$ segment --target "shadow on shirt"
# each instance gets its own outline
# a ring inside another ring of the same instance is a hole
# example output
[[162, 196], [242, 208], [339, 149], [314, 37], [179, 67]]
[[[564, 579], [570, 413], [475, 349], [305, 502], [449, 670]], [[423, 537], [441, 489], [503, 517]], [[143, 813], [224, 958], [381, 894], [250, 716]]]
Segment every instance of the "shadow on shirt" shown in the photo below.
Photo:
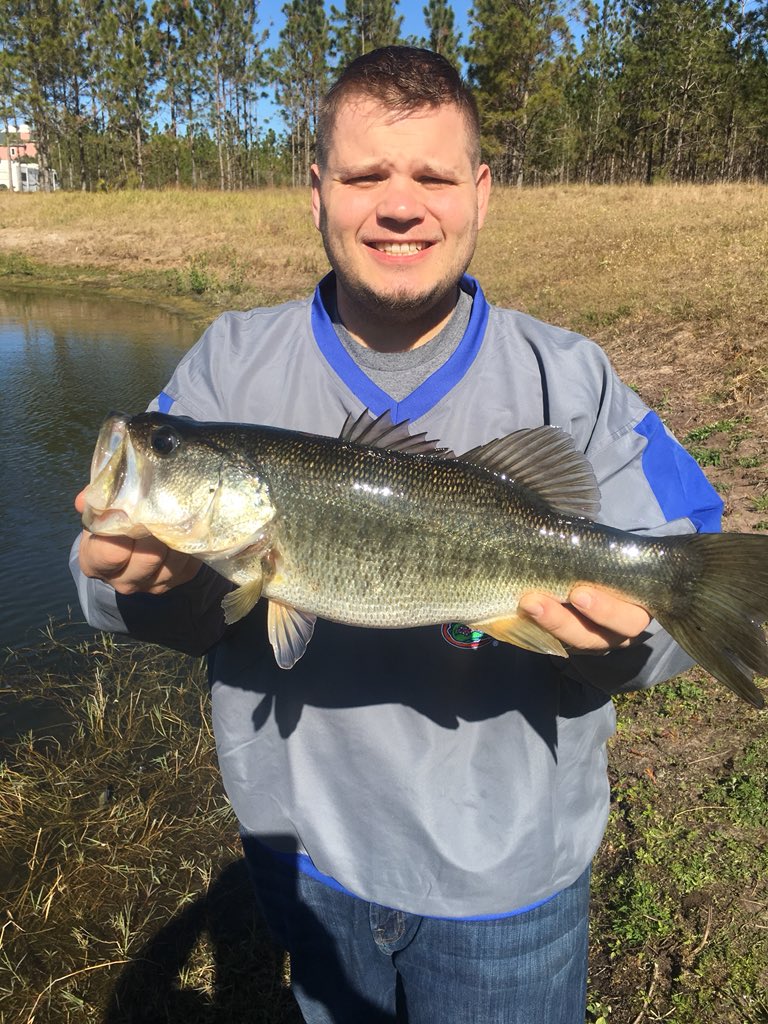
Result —
[[[245, 859], [227, 865], [204, 894], [183, 908], [142, 947], [117, 980], [104, 1013], [103, 1024], [235, 1024], [263, 1020], [281, 1021], [285, 1024], [301, 1024], [302, 1017], [284, 981], [284, 943], [277, 945], [270, 937], [256, 899]], [[342, 965], [335, 953], [334, 942], [312, 910], [297, 904], [299, 924], [325, 952], [326, 980], [322, 982], [323, 992], [305, 982], [306, 993], [323, 1006], [326, 992], [329, 1001], [344, 994], [345, 982]], [[349, 1019], [374, 1024], [394, 1024], [395, 1017], [381, 1014], [363, 998], [348, 992], [352, 1015]], [[283, 896], [295, 895], [297, 876], [295, 867], [279, 863]], [[283, 849], [295, 840], [273, 837]]]
[[[523, 717], [556, 757], [558, 718], [575, 718], [589, 713], [609, 702], [609, 695], [601, 689], [565, 676], [566, 659], [550, 658], [487, 639], [477, 649], [456, 647], [447, 640], [440, 625], [392, 630], [367, 630], [319, 620], [305, 655], [289, 670], [279, 669], [267, 639], [263, 608], [258, 607], [209, 652], [209, 681], [253, 693], [256, 698], [252, 718], [256, 732], [272, 714], [284, 739], [295, 731], [305, 706], [344, 708], [398, 703], [412, 708], [445, 729], [456, 730], [462, 721], [476, 722], [516, 713]], [[638, 673], [647, 655], [642, 646], [612, 654], [617, 679]]]

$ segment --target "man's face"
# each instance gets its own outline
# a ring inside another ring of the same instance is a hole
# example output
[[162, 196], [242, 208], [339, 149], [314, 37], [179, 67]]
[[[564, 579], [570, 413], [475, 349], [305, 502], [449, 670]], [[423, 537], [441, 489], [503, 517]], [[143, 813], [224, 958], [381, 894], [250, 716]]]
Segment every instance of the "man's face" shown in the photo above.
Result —
[[394, 119], [386, 109], [371, 99], [351, 99], [340, 108], [329, 147], [326, 168], [313, 167], [312, 207], [315, 223], [321, 233], [328, 258], [337, 275], [337, 301], [344, 321], [374, 316], [380, 321], [395, 323], [450, 310], [455, 302], [457, 283], [470, 262], [489, 202], [490, 172], [486, 165], [473, 168], [464, 117], [456, 106], [447, 105]]

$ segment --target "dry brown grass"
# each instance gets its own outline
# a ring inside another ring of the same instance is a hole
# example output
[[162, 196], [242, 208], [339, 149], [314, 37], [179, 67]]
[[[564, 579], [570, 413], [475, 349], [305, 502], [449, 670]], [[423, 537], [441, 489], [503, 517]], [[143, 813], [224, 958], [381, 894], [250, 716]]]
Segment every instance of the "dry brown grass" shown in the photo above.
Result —
[[50, 644], [8, 655], [0, 666], [4, 691], [22, 705], [33, 699], [56, 711], [56, 724], [0, 748], [0, 1024], [135, 1024], [164, 1021], [179, 1024], [209, 1024], [221, 1020], [248, 1020], [258, 1024], [295, 1024], [297, 1018], [282, 979], [282, 964], [258, 924], [233, 816], [220, 784], [208, 714], [208, 696], [200, 663], [169, 652], [107, 637], [71, 646], [52, 633]]
[[624, 378], [669, 417], [682, 436], [698, 423], [699, 414], [712, 417], [711, 406], [737, 403], [754, 415], [763, 415], [768, 379], [768, 190], [759, 186], [573, 188], [499, 194], [474, 267], [492, 299], [593, 336], [605, 346]]
[[196, 266], [225, 285], [234, 279], [250, 293], [279, 298], [303, 294], [325, 268], [325, 258], [311, 219], [306, 191], [267, 189], [255, 192], [228, 194], [209, 192], [135, 192], [108, 194], [0, 195], [0, 251], [19, 250], [35, 261], [67, 267], [90, 265], [112, 272], [180, 271]]
[[[751, 334], [768, 324], [768, 189], [761, 186], [566, 187], [535, 190], [496, 189], [473, 267], [491, 299], [579, 329], [598, 329], [631, 315], [706, 316], [717, 322], [737, 315], [737, 327]], [[196, 261], [223, 275], [236, 264], [244, 293], [291, 296], [308, 291], [327, 265], [310, 213], [307, 189], [266, 189], [247, 193], [177, 192], [29, 195], [0, 194], [0, 252], [19, 251], [47, 265], [89, 265], [123, 271], [184, 269]]]

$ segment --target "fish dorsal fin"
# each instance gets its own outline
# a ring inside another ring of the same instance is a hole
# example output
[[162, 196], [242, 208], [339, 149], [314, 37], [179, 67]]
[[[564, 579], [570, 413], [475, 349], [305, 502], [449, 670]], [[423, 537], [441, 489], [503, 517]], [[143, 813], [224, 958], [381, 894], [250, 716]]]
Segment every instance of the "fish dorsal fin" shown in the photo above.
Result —
[[571, 435], [556, 426], [542, 426], [517, 431], [464, 453], [460, 459], [493, 471], [532, 491], [554, 508], [566, 513], [594, 517], [600, 509], [600, 492], [592, 467], [584, 453], [578, 450]]
[[389, 409], [378, 417], [374, 417], [369, 410], [365, 410], [357, 419], [350, 412], [342, 428], [340, 439], [361, 445], [416, 454], [437, 455], [446, 458], [453, 457], [453, 453], [446, 449], [438, 448], [438, 442], [428, 440], [425, 432], [413, 435], [409, 432], [409, 423], [406, 419], [397, 424], [393, 423]]

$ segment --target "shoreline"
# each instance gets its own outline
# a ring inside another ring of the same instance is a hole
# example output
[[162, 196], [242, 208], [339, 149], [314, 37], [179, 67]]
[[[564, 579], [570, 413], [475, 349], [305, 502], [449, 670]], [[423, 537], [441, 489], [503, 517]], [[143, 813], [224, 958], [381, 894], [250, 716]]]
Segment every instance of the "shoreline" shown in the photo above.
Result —
[[117, 272], [104, 266], [88, 265], [65, 266], [61, 264], [26, 261], [29, 270], [20, 271], [3, 269], [3, 255], [0, 251], [0, 292], [30, 293], [43, 292], [49, 295], [80, 296], [94, 300], [105, 298], [152, 306], [187, 319], [202, 329], [221, 312], [232, 307], [227, 302], [207, 296], [174, 293], [168, 286], [167, 272], [153, 272], [153, 281], [148, 281], [146, 272], [137, 280], [135, 275], [127, 272]]

